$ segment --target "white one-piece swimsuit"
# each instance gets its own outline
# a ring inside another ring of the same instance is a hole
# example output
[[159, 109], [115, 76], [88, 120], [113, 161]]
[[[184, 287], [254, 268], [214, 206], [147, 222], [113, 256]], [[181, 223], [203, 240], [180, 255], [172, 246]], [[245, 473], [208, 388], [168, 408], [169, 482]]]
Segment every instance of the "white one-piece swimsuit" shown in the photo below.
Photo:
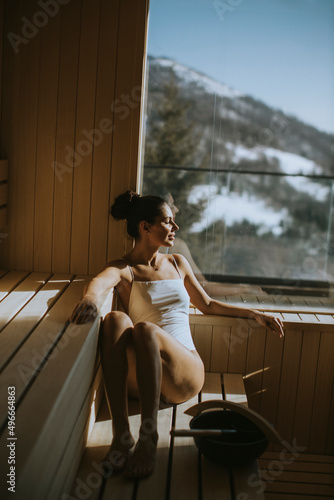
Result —
[[189, 310], [190, 300], [174, 257], [173, 256], [174, 263], [180, 278], [178, 279], [169, 279], [153, 281], [135, 281], [132, 268], [128, 265], [132, 275], [132, 286], [129, 301], [129, 316], [133, 324], [146, 321], [157, 325], [190, 350], [196, 350], [192, 338], [189, 323]]

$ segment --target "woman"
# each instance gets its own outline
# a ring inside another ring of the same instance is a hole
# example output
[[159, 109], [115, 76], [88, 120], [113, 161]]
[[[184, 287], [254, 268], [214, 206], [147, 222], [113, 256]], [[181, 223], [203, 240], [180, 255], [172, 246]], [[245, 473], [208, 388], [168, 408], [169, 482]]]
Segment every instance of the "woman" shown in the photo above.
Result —
[[[101, 361], [106, 393], [113, 424], [113, 439], [106, 459], [118, 470], [125, 468], [125, 474], [129, 477], [137, 478], [149, 476], [154, 468], [158, 437], [157, 428], [157, 416], [160, 400], [176, 404], [190, 399], [201, 390], [204, 380], [204, 366], [192, 340], [189, 324], [189, 301], [204, 314], [254, 318], [258, 323], [282, 337], [283, 328], [280, 320], [253, 310], [226, 305], [209, 297], [197, 281], [186, 259], [180, 255], [161, 254], [157, 251], [161, 246], [172, 248], [178, 227], [174, 220], [172, 210], [162, 198], [151, 196], [140, 196], [130, 190], [117, 198], [110, 211], [115, 220], [127, 219], [128, 234], [135, 239], [135, 245], [127, 255], [112, 262], [90, 282], [81, 301], [76, 305], [70, 320], [75, 323], [84, 323], [96, 318], [98, 300], [102, 293], [112, 287], [116, 289], [125, 312], [115, 311], [108, 314], [103, 321], [100, 340]], [[129, 428], [127, 403], [127, 395], [140, 399], [141, 423], [139, 438], [132, 456], [128, 459], [129, 451], [135, 444]]]

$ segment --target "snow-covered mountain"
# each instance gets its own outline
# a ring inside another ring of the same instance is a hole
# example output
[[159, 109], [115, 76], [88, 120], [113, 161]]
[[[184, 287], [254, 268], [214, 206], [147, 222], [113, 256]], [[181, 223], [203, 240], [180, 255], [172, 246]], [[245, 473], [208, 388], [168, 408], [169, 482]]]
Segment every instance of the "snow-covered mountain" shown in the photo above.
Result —
[[[315, 174], [334, 175], [334, 135], [323, 132], [291, 115], [287, 115], [282, 111], [211, 78], [206, 75], [169, 58], [155, 58], [149, 56], [148, 62], [150, 98], [151, 104], [160, 99], [163, 84], [169, 79], [172, 70], [176, 77], [181, 97], [193, 102], [191, 111], [193, 120], [197, 123], [202, 134], [211, 142], [213, 135], [213, 116], [215, 121], [215, 139], [219, 148], [221, 156], [218, 160], [221, 168], [225, 167], [227, 162], [231, 163], [231, 155], [235, 160], [243, 149], [242, 158], [251, 161], [257, 161], [260, 154], [265, 154], [269, 161], [275, 157], [279, 163], [279, 169], [287, 173], [293, 173]], [[224, 147], [220, 147], [223, 141]], [[291, 156], [286, 155], [291, 152]]]

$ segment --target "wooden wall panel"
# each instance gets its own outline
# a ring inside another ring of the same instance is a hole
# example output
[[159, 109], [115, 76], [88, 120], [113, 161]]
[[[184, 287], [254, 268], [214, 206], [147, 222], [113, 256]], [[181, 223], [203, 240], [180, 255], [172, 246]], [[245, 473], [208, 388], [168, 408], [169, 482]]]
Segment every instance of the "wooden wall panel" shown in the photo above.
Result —
[[116, 52], [118, 32], [119, 3], [108, 0], [101, 0], [101, 20], [109, 19], [109, 23], [101, 22], [98, 59], [96, 99], [95, 128], [100, 132], [99, 143], [94, 149], [94, 157], [92, 181], [92, 189], [90, 223], [89, 256], [89, 274], [95, 274], [103, 268], [107, 259], [108, 229], [109, 218], [108, 211], [110, 204], [111, 157], [113, 134], [112, 130], [114, 126], [113, 121], [112, 104], [115, 97], [115, 79], [117, 56]]
[[302, 446], [309, 446], [308, 437], [310, 433], [312, 413], [317, 369], [318, 357], [320, 338], [320, 332], [308, 332], [303, 332], [303, 337], [300, 364], [298, 386], [296, 397], [293, 437], [296, 439], [298, 444]]
[[277, 416], [277, 428], [283, 429], [282, 437], [289, 442], [292, 442], [293, 432], [293, 425], [295, 413], [295, 404], [297, 393], [302, 339], [303, 332], [290, 330], [285, 333], [283, 356], [280, 381], [280, 386]]
[[259, 412], [261, 403], [262, 389], [262, 380], [264, 368], [264, 358], [266, 334], [265, 328], [254, 328], [250, 333], [248, 343], [246, 366], [246, 372], [245, 386], [247, 393], [248, 401], [251, 408]]
[[144, 59], [146, 39], [148, 0], [72, 0], [59, 7], [58, 11], [48, 19], [37, 0], [5, 0], [5, 18], [4, 31], [22, 34], [23, 16], [33, 24], [38, 22], [42, 25], [19, 48], [16, 55], [8, 39], [4, 36], [4, 75], [2, 91], [2, 105], [1, 154], [8, 158], [10, 167], [9, 192], [9, 236], [5, 251], [1, 249], [1, 266], [10, 269], [40, 270], [71, 273], [96, 273], [106, 264], [107, 260], [119, 254], [129, 242], [124, 243], [122, 224], [113, 227], [109, 226], [108, 211], [110, 204], [118, 194], [129, 188], [136, 189]]
[[70, 272], [71, 232], [72, 210], [72, 199], [74, 160], [70, 151], [75, 149], [75, 131], [77, 100], [77, 82], [80, 38], [81, 10], [81, 0], [72, 0], [61, 12], [61, 41], [58, 86], [56, 143], [54, 158], [50, 160], [54, 162], [55, 178], [53, 208], [53, 228], [52, 271]]
[[210, 372], [227, 373], [243, 373], [250, 407], [259, 413], [274, 425], [283, 438], [288, 442], [304, 448], [305, 453], [329, 454], [334, 452], [334, 427], [333, 423], [334, 407], [334, 326], [329, 318], [326, 324], [319, 325], [300, 323], [287, 327], [284, 340], [260, 327], [255, 329], [250, 322], [244, 320], [242, 325], [240, 319], [200, 315], [190, 315], [190, 322], [195, 344], [205, 364], [207, 370], [210, 363]]
[[[117, 73], [120, 77], [117, 79], [114, 105], [115, 121], [114, 140], [112, 156], [111, 189], [111, 204], [117, 195], [130, 188], [135, 190], [137, 186], [137, 171], [134, 167], [138, 161], [138, 147], [139, 143], [141, 90], [143, 79], [143, 73], [146, 37], [144, 29], [148, 13], [142, 1], [135, 4], [132, 0], [124, 0], [120, 3], [119, 42], [117, 60]], [[110, 219], [109, 232], [108, 260], [115, 258], [131, 247], [133, 241], [125, 238], [124, 224]], [[129, 65], [129, 60], [134, 60], [135, 64]], [[137, 145], [129, 148], [129, 143]], [[123, 171], [119, 176], [119, 169]]]
[[[4, 27], [4, 0], [0, 0], [0, 136], [1, 138], [2, 118], [2, 102], [1, 98], [2, 90], [2, 80], [3, 58], [3, 49]], [[1, 157], [1, 141], [0, 143], [0, 159]]]
[[282, 357], [284, 342], [279, 337], [267, 332], [263, 372], [262, 383], [262, 388], [260, 413], [270, 422], [275, 425], [276, 421], [278, 404], [278, 396], [279, 392]]
[[89, 243], [89, 227], [91, 196], [92, 168], [93, 158], [93, 143], [87, 136], [94, 128], [96, 81], [100, 8], [100, 1], [83, 0], [82, 8], [79, 65], [77, 97], [76, 136], [75, 147], [77, 166], [74, 170], [73, 185], [73, 198], [71, 244], [71, 271], [75, 273], [88, 273]]
[[332, 426], [333, 422], [329, 420], [330, 416], [332, 392], [333, 392], [334, 374], [333, 354], [334, 348], [334, 334], [322, 331], [320, 341], [314, 397], [310, 437], [309, 448], [311, 453], [321, 453], [329, 447], [333, 447], [332, 443], [327, 443], [327, 436], [326, 432], [329, 425]]
[[[34, 215], [36, 160], [37, 122], [38, 111], [39, 79], [40, 37], [40, 31], [35, 36], [31, 37], [26, 44], [20, 46], [21, 61], [20, 70], [20, 76], [21, 82], [19, 100], [19, 123], [17, 147], [18, 153], [17, 163], [18, 167], [18, 173], [15, 197], [15, 202], [17, 209], [15, 221], [16, 228], [15, 243], [11, 239], [11, 226], [9, 236], [11, 244], [11, 255], [17, 269], [28, 270], [33, 269]], [[22, 2], [22, 11], [24, 17], [31, 20], [36, 10], [36, 4], [32, 2]], [[11, 190], [11, 182], [8, 189]], [[10, 158], [8, 158], [10, 167]]]
[[1, 132], [1, 157], [9, 160], [10, 166], [8, 174], [8, 181], [11, 187], [8, 191], [8, 224], [7, 228], [1, 230], [5, 237], [1, 239], [0, 250], [0, 268], [8, 269], [13, 264], [12, 253], [13, 247], [8, 236], [9, 228], [14, 241], [16, 230], [15, 224], [17, 209], [15, 192], [18, 180], [17, 165], [17, 155], [18, 151], [17, 147], [19, 116], [20, 73], [21, 55], [20, 50], [16, 55], [6, 36], [10, 33], [19, 33], [19, 27], [21, 23], [20, 16], [21, 12], [20, 8], [20, 4], [18, 0], [12, 2], [4, 1], [4, 27], [3, 60], [2, 101], [2, 112], [1, 119], [2, 123]]
[[51, 270], [52, 252], [53, 216], [54, 171], [50, 160], [54, 157], [56, 133], [57, 107], [59, 56], [61, 15], [57, 15], [49, 20], [47, 28], [40, 31], [40, 53], [38, 95], [38, 114], [36, 154], [36, 174], [34, 228], [33, 267], [37, 271]]

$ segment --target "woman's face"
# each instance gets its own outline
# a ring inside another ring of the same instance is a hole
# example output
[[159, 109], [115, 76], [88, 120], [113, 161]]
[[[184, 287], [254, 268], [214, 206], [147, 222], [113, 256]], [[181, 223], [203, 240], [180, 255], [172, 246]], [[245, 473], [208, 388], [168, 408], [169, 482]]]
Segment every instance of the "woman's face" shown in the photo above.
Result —
[[175, 238], [175, 233], [179, 228], [175, 222], [171, 208], [166, 204], [161, 207], [161, 215], [157, 216], [155, 220], [154, 224], [149, 225], [149, 232], [147, 233], [152, 241], [156, 242], [156, 244], [160, 246], [171, 247], [173, 246]]

